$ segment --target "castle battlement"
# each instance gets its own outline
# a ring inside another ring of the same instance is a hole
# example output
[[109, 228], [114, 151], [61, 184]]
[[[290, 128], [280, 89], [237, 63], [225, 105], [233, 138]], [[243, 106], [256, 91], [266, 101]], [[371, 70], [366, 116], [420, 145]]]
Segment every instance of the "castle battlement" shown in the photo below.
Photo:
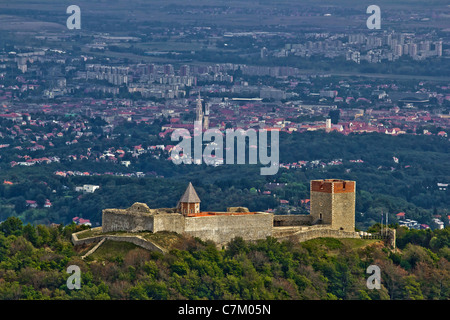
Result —
[[355, 192], [355, 181], [342, 180], [338, 179], [326, 179], [322, 180], [311, 180], [311, 191], [317, 192], [332, 193], [351, 193]]

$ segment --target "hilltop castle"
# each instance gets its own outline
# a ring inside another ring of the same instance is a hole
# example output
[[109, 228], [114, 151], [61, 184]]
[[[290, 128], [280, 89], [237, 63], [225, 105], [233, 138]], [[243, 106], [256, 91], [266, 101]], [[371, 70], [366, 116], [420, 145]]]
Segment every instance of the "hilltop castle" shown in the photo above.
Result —
[[311, 194], [310, 198], [311, 210], [309, 215], [275, 215], [264, 212], [251, 212], [245, 207], [229, 207], [226, 212], [200, 211], [201, 202], [192, 184], [190, 183], [175, 208], [168, 208], [150, 209], [145, 203], [136, 203], [127, 209], [104, 209], [102, 215], [102, 232], [125, 231], [129, 232], [150, 231], [154, 233], [160, 231], [170, 231], [182, 234], [186, 234], [206, 240], [211, 240], [218, 244], [225, 244], [236, 237], [241, 237], [245, 240], [258, 240], [271, 236], [281, 239], [291, 239], [302, 241], [320, 237], [359, 238], [359, 234], [355, 230], [355, 181], [329, 179], [311, 181]]

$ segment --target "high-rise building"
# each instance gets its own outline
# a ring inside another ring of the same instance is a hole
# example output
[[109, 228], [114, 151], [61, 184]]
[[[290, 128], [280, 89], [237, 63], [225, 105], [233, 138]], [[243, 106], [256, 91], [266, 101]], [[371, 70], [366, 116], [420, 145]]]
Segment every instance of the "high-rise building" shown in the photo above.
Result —
[[399, 44], [395, 46], [394, 49], [394, 55], [399, 57], [402, 56], [403, 52], [403, 46]]
[[366, 41], [366, 36], [362, 34], [353, 34], [349, 35], [349, 43], [354, 44], [364, 44]]
[[409, 51], [409, 55], [414, 58], [417, 56], [418, 51], [417, 44], [413, 43], [414, 44], [410, 44]]
[[439, 41], [435, 43], [435, 51], [436, 55], [440, 57], [441, 55], [442, 57], [442, 41]]
[[148, 67], [148, 73], [151, 74], [155, 73], [155, 66], [154, 64], [150, 64]]
[[390, 46], [391, 49], [394, 50], [395, 50], [395, 49], [398, 44], [398, 40], [396, 39], [391, 39]]
[[383, 36], [382, 44], [385, 45], [390, 46], [392, 41], [392, 36], [391, 34], [387, 34]]
[[172, 75], [174, 74], [174, 70], [173, 65], [169, 64], [165, 65], [164, 66], [164, 74], [168, 75]]
[[402, 54], [405, 55], [407, 55], [409, 52], [409, 44], [403, 44], [402, 50]]
[[398, 35], [398, 40], [399, 44], [403, 45], [405, 40], [405, 34], [401, 33]]
[[268, 54], [268, 51], [266, 47], [263, 47], [260, 52], [260, 56], [262, 60], [263, 59], [267, 58]]
[[360, 53], [359, 51], [355, 51], [351, 50], [346, 53], [346, 60], [349, 61], [353, 61], [359, 64], [361, 58]]
[[182, 65], [180, 68], [180, 76], [189, 76], [190, 73], [190, 69], [188, 65]]

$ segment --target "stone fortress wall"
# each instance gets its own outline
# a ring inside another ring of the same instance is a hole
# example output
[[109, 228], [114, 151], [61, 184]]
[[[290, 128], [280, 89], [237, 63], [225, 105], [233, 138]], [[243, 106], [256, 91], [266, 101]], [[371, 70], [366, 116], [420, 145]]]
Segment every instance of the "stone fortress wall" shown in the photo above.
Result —
[[262, 239], [272, 235], [273, 215], [268, 213], [260, 212], [250, 212], [242, 208], [228, 208], [227, 212], [222, 212], [206, 213], [202, 215], [190, 216], [185, 216], [176, 212], [176, 208], [150, 209], [146, 204], [140, 203], [136, 203], [127, 209], [104, 209], [102, 215], [102, 227], [104, 233], [118, 231], [134, 232], [145, 231], [157, 232], [160, 231], [170, 231], [182, 234], [186, 234], [206, 240], [211, 240], [219, 244], [224, 244], [236, 237], [241, 237], [245, 240], [251, 240]]
[[311, 225], [312, 225], [312, 216], [310, 215], [274, 215], [273, 218], [273, 226], [276, 227], [297, 226], [306, 225], [304, 226]]
[[[103, 210], [102, 232], [125, 231], [130, 232], [149, 231], [153, 232], [168, 231], [189, 235], [205, 240], [211, 240], [218, 244], [225, 244], [236, 237], [241, 237], [245, 240], [257, 240], [272, 236], [280, 239], [290, 239], [296, 241], [304, 241], [318, 237], [359, 238], [359, 234], [355, 231], [355, 182], [333, 179], [311, 181], [311, 215], [275, 215], [264, 212], [249, 212], [247, 208], [239, 207], [229, 207], [226, 212], [203, 212], [199, 210], [200, 200], [190, 183], [177, 208], [170, 208], [150, 209], [145, 203], [136, 203], [127, 209], [107, 209]], [[186, 210], [182, 213], [183, 204], [186, 208], [195, 207], [196, 211]]]
[[[167, 249], [165, 249], [153, 242], [143, 238], [137, 234], [133, 236], [127, 235], [101, 235], [89, 237], [81, 239], [77, 238], [79, 234], [85, 231], [81, 231], [76, 233], [72, 234], [72, 243], [75, 245], [87, 245], [98, 242], [107, 240], [133, 243], [134, 244], [150, 251], [155, 251], [165, 253]], [[92, 230], [98, 229], [97, 227]]]
[[185, 225], [184, 232], [192, 236], [207, 240], [211, 240], [219, 244], [224, 244], [236, 237], [240, 237], [246, 240], [251, 240], [264, 239], [269, 236], [272, 236], [273, 220], [273, 214], [265, 213], [261, 212], [261, 213], [238, 215], [210, 215], [203, 217], [189, 217], [185, 218]]
[[[163, 226], [161, 229], [161, 220], [170, 220], [170, 215], [174, 220], [179, 219], [180, 214], [176, 210], [175, 208], [169, 208], [151, 209], [144, 203], [134, 203], [130, 208], [124, 209], [105, 209], [102, 213], [102, 224], [103, 232], [126, 231], [130, 232], [149, 231], [156, 232], [161, 230], [165, 230]], [[155, 222], [155, 217], [160, 215], [169, 216], [165, 219], [157, 219]], [[154, 227], [156, 222], [156, 228]]]

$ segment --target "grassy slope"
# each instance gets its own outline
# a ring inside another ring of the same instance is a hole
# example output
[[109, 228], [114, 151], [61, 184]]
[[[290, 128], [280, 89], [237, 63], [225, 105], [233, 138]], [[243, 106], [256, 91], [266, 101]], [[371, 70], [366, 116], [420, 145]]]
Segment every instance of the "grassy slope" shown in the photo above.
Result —
[[[296, 244], [305, 248], [315, 248], [331, 256], [337, 254], [338, 250], [344, 246], [345, 246], [351, 250], [357, 250], [369, 246], [377, 244], [377, 243], [381, 245], [381, 240], [353, 239], [317, 238]], [[91, 255], [89, 259], [100, 260], [110, 260], [122, 259], [126, 254], [132, 250], [146, 252], [146, 250], [130, 243], [124, 242], [107, 241], [98, 248], [96, 252]], [[159, 232], [155, 234], [145, 233], [145, 237], [154, 242], [167, 248], [173, 248], [183, 240], [183, 236], [168, 232]]]

